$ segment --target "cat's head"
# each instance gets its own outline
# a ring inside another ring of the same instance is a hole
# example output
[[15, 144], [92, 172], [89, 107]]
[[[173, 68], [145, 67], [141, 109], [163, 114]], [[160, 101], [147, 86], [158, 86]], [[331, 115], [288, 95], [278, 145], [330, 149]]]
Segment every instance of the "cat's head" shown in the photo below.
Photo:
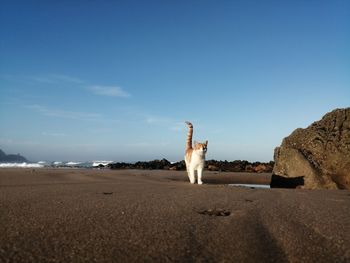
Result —
[[207, 151], [208, 141], [206, 141], [203, 143], [201, 143], [194, 141], [194, 151], [195, 151], [200, 154], [206, 154]]

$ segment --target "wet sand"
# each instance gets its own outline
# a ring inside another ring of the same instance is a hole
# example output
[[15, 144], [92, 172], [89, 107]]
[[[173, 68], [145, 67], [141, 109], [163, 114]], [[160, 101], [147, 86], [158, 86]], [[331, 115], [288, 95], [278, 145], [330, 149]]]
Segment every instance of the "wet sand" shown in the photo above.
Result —
[[206, 172], [203, 179], [206, 184], [201, 186], [188, 184], [185, 172], [164, 171], [56, 169], [0, 169], [0, 262], [350, 262], [350, 190], [256, 189], [226, 186], [230, 183], [253, 183], [264, 184], [269, 182], [271, 174], [220, 173]]

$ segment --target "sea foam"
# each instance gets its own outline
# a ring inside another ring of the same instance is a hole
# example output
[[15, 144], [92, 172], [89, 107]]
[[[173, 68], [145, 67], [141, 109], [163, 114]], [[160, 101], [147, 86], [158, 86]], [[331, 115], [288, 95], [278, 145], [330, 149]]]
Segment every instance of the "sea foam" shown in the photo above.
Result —
[[72, 161], [68, 162], [64, 165], [71, 166], [76, 166], [81, 164], [81, 162], [75, 162]]
[[0, 168], [43, 168], [44, 166], [44, 165], [37, 163], [28, 163], [25, 162], [21, 163], [0, 163]]

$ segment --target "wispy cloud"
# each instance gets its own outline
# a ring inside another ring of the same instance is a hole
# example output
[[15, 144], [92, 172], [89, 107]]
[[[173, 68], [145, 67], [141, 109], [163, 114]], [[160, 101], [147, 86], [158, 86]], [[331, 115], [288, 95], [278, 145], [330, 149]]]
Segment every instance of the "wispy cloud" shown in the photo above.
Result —
[[170, 119], [165, 117], [153, 116], [148, 116], [145, 118], [145, 122], [149, 124], [166, 124], [174, 122]]
[[52, 132], [42, 132], [42, 135], [46, 136], [57, 137], [65, 137], [68, 135], [64, 133]]
[[125, 145], [126, 147], [141, 148], [162, 147], [166, 147], [170, 144], [167, 142], [154, 143], [146, 142], [134, 142], [136, 143], [130, 143]]
[[172, 131], [181, 132], [185, 130], [186, 128], [184, 121], [180, 121], [165, 117], [156, 116], [152, 116], [148, 115], [150, 116], [146, 116], [144, 120], [147, 124], [152, 125], [159, 125], [168, 127], [168, 129]]
[[150, 147], [154, 145], [148, 142], [134, 142], [136, 143], [130, 143], [125, 145], [128, 147], [133, 147], [137, 148], [142, 147]]
[[36, 111], [46, 116], [63, 118], [81, 120], [99, 120], [104, 117], [103, 116], [99, 114], [95, 113], [77, 112], [73, 111], [69, 111], [57, 109], [51, 109], [44, 106], [39, 105], [35, 104], [36, 105], [31, 105], [25, 106], [28, 108]]
[[31, 145], [29, 146], [34, 145], [39, 145], [40, 143], [34, 141], [24, 140], [18, 140], [6, 138], [0, 138], [0, 144], [7, 145]]
[[81, 88], [89, 91], [97, 95], [103, 96], [116, 97], [122, 97], [124, 98], [132, 96], [122, 88], [118, 86], [109, 86], [89, 84], [88, 81], [83, 80], [79, 78], [61, 74], [51, 74], [29, 75], [21, 75], [1, 74], [0, 78], [9, 81], [18, 81], [22, 83], [31, 84], [37, 83], [46, 84], [54, 86], [72, 84], [76, 84], [78, 88]]
[[66, 75], [60, 74], [50, 74], [30, 75], [18, 75], [6, 74], [2, 74], [0, 77], [2, 79], [10, 81], [17, 81], [26, 83], [30, 82], [51, 84], [56, 84], [69, 83], [80, 84], [87, 83], [84, 80]]
[[170, 130], [177, 132], [182, 132], [188, 129], [187, 128], [187, 127], [184, 122], [175, 122], [171, 127], [170, 125]]
[[116, 86], [104, 86], [94, 85], [96, 86], [92, 86], [88, 87], [88, 89], [97, 95], [115, 97], [130, 97], [130, 94], [125, 91], [120, 87]]
[[3, 144], [7, 144], [5, 145], [13, 143], [13, 140], [11, 139], [0, 138], [0, 143]]
[[72, 77], [67, 75], [55, 74], [45, 74], [47, 75], [32, 76], [28, 77], [35, 81], [45, 83], [55, 84], [63, 82], [68, 82], [77, 84], [81, 84], [86, 82], [78, 78]]

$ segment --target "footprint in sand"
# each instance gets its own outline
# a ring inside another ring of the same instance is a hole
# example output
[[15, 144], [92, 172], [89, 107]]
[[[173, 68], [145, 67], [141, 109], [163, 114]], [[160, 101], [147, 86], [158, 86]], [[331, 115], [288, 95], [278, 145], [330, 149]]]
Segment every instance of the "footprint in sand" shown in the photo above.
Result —
[[232, 213], [230, 211], [223, 209], [218, 208], [218, 209], [216, 208], [214, 209], [206, 209], [195, 211], [198, 213], [202, 215], [215, 216], [228, 216]]

